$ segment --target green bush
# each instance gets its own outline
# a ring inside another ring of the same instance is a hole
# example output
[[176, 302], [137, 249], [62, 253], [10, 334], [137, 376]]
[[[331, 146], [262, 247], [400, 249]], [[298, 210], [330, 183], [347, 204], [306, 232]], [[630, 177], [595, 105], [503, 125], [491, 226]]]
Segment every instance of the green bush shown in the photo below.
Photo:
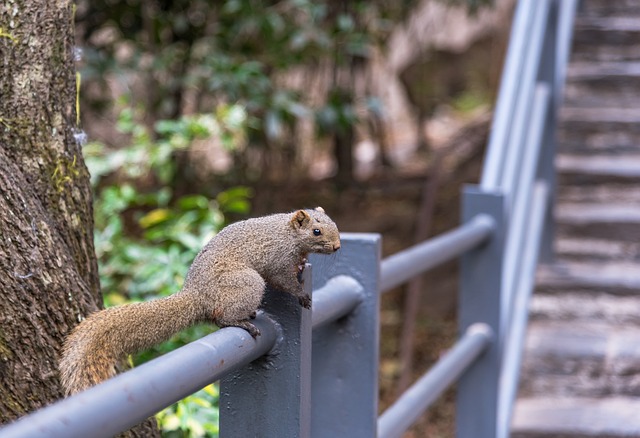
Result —
[[172, 438], [193, 437], [217, 437], [219, 430], [219, 411], [218, 407], [219, 393], [217, 385], [211, 384], [192, 395], [187, 397], [176, 404], [158, 413], [156, 417], [161, 427], [164, 436]]

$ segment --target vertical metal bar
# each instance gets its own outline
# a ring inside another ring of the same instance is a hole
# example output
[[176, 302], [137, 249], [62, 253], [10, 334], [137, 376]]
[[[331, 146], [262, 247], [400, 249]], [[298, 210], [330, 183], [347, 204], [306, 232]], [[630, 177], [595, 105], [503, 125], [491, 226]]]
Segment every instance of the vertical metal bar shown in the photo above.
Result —
[[522, 158], [522, 163], [518, 178], [517, 192], [513, 193], [513, 207], [509, 221], [508, 238], [506, 242], [504, 268], [503, 289], [504, 293], [502, 311], [503, 326], [508, 326], [513, 314], [512, 304], [514, 292], [522, 270], [522, 256], [525, 246], [527, 225], [530, 213], [533, 185], [538, 167], [541, 149], [545, 146], [542, 142], [549, 106], [550, 88], [547, 84], [541, 83], [536, 86], [535, 95]]
[[[555, 188], [557, 179], [555, 170], [556, 142], [557, 114], [561, 90], [559, 79], [556, 75], [559, 73], [558, 55], [562, 48], [558, 45], [559, 7], [558, 0], [552, 2], [544, 45], [542, 61], [539, 74], [539, 80], [549, 84], [551, 92], [551, 98], [543, 135], [540, 161], [537, 172], [537, 178], [544, 180], [549, 186]], [[547, 200], [549, 204], [546, 209], [544, 233], [542, 237], [541, 258], [547, 262], [552, 262], [554, 255], [554, 245], [555, 227], [554, 212], [555, 196], [552, 192]], [[562, 74], [566, 74], [563, 69]]]
[[356, 279], [363, 288], [364, 299], [350, 315], [314, 330], [313, 337], [312, 378], [312, 402], [314, 409], [312, 421], [312, 437], [357, 437], [368, 438], [375, 437], [378, 411], [378, 401], [379, 289], [380, 236], [375, 234], [362, 234], [342, 233], [341, 238], [342, 248], [332, 257], [310, 256], [314, 268], [313, 285], [315, 289], [322, 287], [327, 280], [339, 275], [347, 275]]
[[[461, 334], [474, 323], [481, 322], [490, 326], [498, 339], [502, 338], [501, 316], [502, 284], [502, 270], [504, 251], [505, 222], [504, 217], [504, 194], [485, 192], [474, 186], [465, 187], [463, 199], [463, 221], [467, 221], [479, 214], [488, 214], [495, 220], [495, 229], [493, 238], [482, 247], [472, 250], [462, 257], [459, 305], [459, 321]], [[496, 340], [463, 376], [458, 384], [456, 425], [458, 438], [496, 438], [498, 394], [498, 384], [500, 372], [501, 344]]]
[[558, 109], [561, 103], [573, 32], [573, 26], [578, 0], [555, 0], [552, 4], [545, 44], [543, 60], [540, 73], [540, 79], [552, 85], [552, 103], [549, 110], [543, 141], [544, 146], [537, 177], [547, 182], [549, 189], [548, 205], [546, 211], [544, 232], [540, 257], [546, 263], [553, 261], [554, 253], [555, 222], [554, 217], [556, 174], [554, 163], [557, 148], [556, 141], [557, 117]]
[[510, 130], [518, 93], [523, 65], [523, 56], [528, 39], [534, 9], [536, 4], [536, 0], [520, 0], [517, 4], [511, 30], [508, 49], [506, 56], [500, 83], [500, 87], [483, 169], [481, 181], [481, 186], [487, 190], [494, 190], [499, 187]]
[[554, 105], [559, 105], [562, 99], [564, 86], [566, 78], [566, 72], [567, 66], [570, 56], [573, 34], [574, 22], [580, 0], [555, 0], [556, 16], [555, 20], [557, 34], [555, 40], [556, 51], [555, 54], [555, 80], [554, 84], [556, 100]]
[[530, 297], [535, 283], [535, 277], [547, 203], [548, 189], [546, 183], [538, 182], [534, 186], [530, 212], [530, 217], [526, 234], [526, 243], [523, 247], [522, 262], [522, 267], [518, 281], [513, 307], [513, 318], [506, 332], [503, 365], [500, 381], [499, 409], [497, 438], [508, 438], [514, 401], [517, 393], [522, 354], [528, 319]]
[[[263, 303], [263, 310], [280, 325], [281, 333], [277, 344], [271, 352], [237, 371], [227, 375], [221, 380], [220, 403], [220, 434], [221, 438], [252, 437], [270, 438], [293, 437], [310, 438], [311, 412], [311, 346], [312, 326], [311, 311], [301, 307], [297, 298], [288, 293], [268, 288]], [[306, 292], [311, 293], [311, 269], [308, 265], [304, 273]]]

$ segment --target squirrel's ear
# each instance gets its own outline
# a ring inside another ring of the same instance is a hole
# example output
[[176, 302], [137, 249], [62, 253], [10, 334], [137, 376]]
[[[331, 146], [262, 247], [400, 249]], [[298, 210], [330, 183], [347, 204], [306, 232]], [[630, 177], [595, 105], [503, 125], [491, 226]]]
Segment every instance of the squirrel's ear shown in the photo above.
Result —
[[304, 210], [299, 210], [295, 212], [294, 212], [291, 220], [290, 223], [293, 228], [300, 228], [310, 222], [311, 218], [309, 214], [309, 213]]
[[321, 207], [319, 206], [315, 208], [315, 211], [322, 212], [320, 213], [325, 213], [325, 210]]

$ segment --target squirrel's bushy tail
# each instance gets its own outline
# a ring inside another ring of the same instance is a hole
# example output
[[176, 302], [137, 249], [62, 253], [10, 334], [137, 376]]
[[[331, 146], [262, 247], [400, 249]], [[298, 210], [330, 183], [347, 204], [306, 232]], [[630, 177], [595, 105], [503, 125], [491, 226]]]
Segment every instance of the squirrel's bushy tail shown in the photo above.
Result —
[[186, 293], [179, 293], [168, 297], [146, 302], [129, 304], [102, 310], [91, 315], [77, 326], [68, 336], [64, 343], [59, 368], [61, 381], [67, 395], [73, 394], [88, 388], [115, 375], [117, 363], [127, 356], [150, 347], [169, 338], [177, 332], [204, 319], [196, 307], [189, 311], [185, 311], [185, 307], [192, 307]]

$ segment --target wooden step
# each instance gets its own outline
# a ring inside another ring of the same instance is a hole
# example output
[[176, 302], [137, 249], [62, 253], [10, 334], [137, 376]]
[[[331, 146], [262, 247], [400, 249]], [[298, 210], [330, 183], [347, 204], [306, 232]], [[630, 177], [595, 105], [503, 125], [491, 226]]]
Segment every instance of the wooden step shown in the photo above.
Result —
[[535, 322], [553, 321], [551, 322], [585, 323], [596, 325], [604, 323], [614, 326], [631, 326], [640, 327], [640, 300], [635, 296], [617, 296], [605, 293], [579, 292], [567, 291], [562, 294], [555, 294], [535, 293], [530, 303], [530, 321]]
[[640, 284], [639, 265], [636, 261], [628, 262], [559, 262], [552, 265], [543, 265], [539, 267], [536, 277], [536, 287], [537, 291], [560, 294], [566, 292], [580, 292], [603, 293], [625, 296], [637, 296], [640, 301]]
[[564, 186], [594, 185], [603, 184], [629, 184], [634, 188], [640, 181], [640, 155], [634, 154], [617, 155], [601, 154], [595, 155], [559, 154], [555, 160], [556, 168], [559, 174], [559, 185]]
[[516, 406], [512, 427], [511, 438], [607, 438], [640, 437], [640, 397], [620, 397], [604, 399], [590, 398], [555, 397], [538, 397], [519, 400]]
[[[595, 107], [599, 108], [614, 105], [619, 108], [637, 108], [640, 104], [638, 100], [640, 96], [640, 62], [606, 62], [596, 63], [590, 62], [572, 63], [568, 69], [564, 98], [566, 105], [577, 107]], [[637, 46], [636, 53], [640, 52], [640, 45]]]
[[640, 396], [640, 327], [634, 324], [613, 324], [602, 321], [569, 320], [561, 321], [536, 320], [531, 323], [528, 330], [520, 384], [520, 397], [528, 397], [546, 395], [561, 397], [607, 397], [623, 395], [628, 396]]
[[561, 108], [559, 116], [558, 137], [559, 150], [572, 153], [624, 153], [633, 152], [640, 153], [640, 109], [609, 107], [605, 105], [598, 105], [592, 108], [568, 107]]
[[640, 263], [640, 242], [631, 242], [627, 240], [621, 241], [617, 241], [588, 237], [577, 237], [557, 235], [555, 242], [555, 253], [557, 257], [567, 262], [583, 262], [604, 263], [614, 261]]
[[579, 237], [587, 239], [607, 239], [612, 241], [633, 242], [640, 242], [640, 204], [622, 203], [616, 203], [612, 202], [605, 203], [562, 203], [556, 207], [555, 213], [558, 235], [568, 237]]
[[582, 17], [593, 17], [597, 18], [606, 17], [634, 17], [639, 15], [638, 4], [637, 0], [582, 0], [579, 10], [579, 15]]
[[598, 62], [637, 61], [640, 45], [640, 21], [638, 17], [630, 16], [592, 17], [577, 17], [573, 39], [572, 61], [594, 61]]
[[557, 198], [557, 202], [576, 203], [602, 203], [611, 202], [625, 204], [635, 204], [640, 205], [640, 185], [610, 184], [603, 184], [595, 186], [583, 185], [559, 187]]

